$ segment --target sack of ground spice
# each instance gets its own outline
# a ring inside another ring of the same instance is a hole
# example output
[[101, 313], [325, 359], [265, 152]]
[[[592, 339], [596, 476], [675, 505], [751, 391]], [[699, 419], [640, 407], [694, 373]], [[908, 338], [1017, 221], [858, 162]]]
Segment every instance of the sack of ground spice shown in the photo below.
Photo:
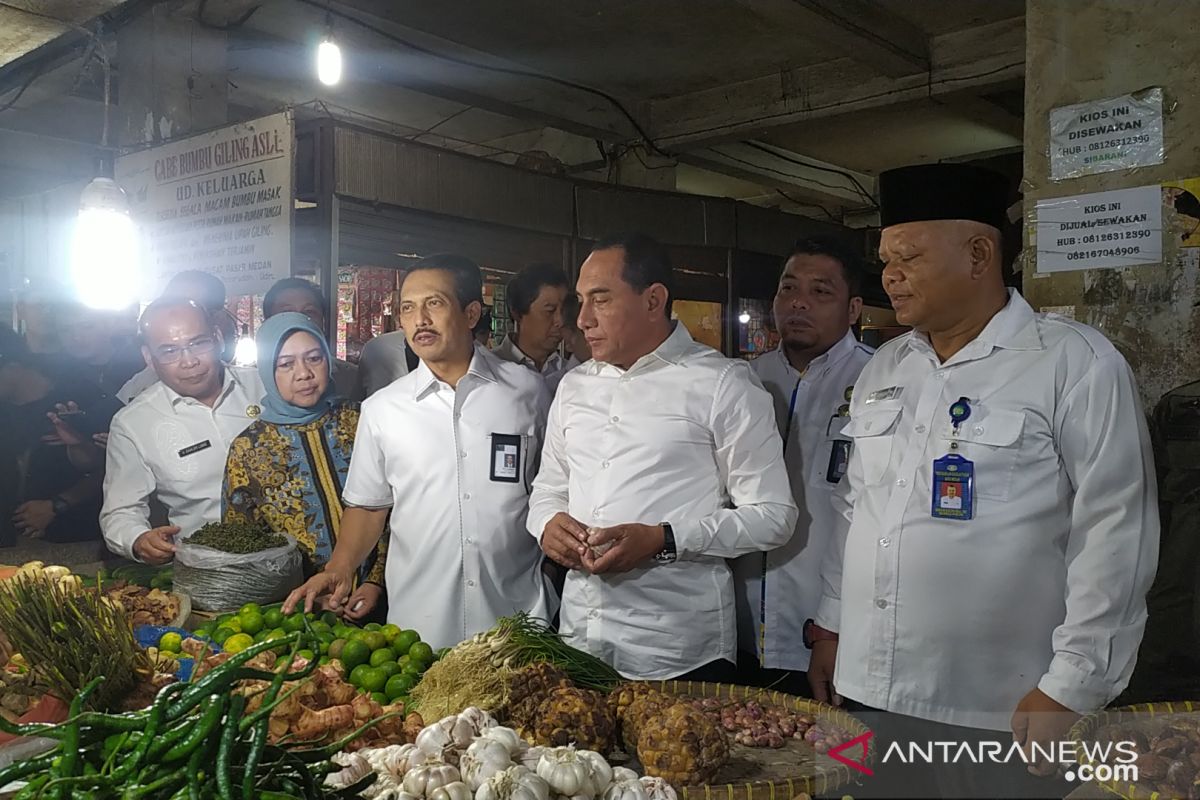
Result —
[[174, 576], [174, 590], [190, 596], [193, 607], [207, 611], [235, 609], [248, 602], [264, 604], [280, 600], [303, 581], [302, 558], [294, 537], [243, 524], [210, 523], [176, 545]]

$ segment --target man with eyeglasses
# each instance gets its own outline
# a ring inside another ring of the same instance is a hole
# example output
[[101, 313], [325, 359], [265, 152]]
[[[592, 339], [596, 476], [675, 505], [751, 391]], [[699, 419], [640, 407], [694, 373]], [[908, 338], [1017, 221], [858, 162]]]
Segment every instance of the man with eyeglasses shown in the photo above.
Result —
[[[181, 533], [185, 539], [206, 523], [220, 521], [221, 486], [229, 443], [256, 417], [265, 391], [256, 369], [224, 365], [221, 359], [225, 339], [208, 312], [193, 301], [184, 299], [159, 299], [146, 308], [140, 321], [143, 357], [159, 381], [139, 395], [113, 418], [108, 444], [101, 526], [108, 547], [118, 554], [151, 564], [165, 564], [174, 558], [174, 538]], [[166, 507], [169, 525], [151, 527], [149, 499], [153, 492]]]
[[[227, 294], [223, 282], [217, 276], [198, 270], [185, 270], [175, 275], [167, 284], [160, 298], [183, 299], [192, 301], [207, 313], [213, 325], [222, 335], [221, 359], [227, 363], [233, 360], [238, 330], [236, 319], [226, 306]], [[158, 382], [158, 377], [153, 368], [148, 366], [131, 378], [117, 391], [116, 396], [122, 403], [128, 405], [134, 398]]]

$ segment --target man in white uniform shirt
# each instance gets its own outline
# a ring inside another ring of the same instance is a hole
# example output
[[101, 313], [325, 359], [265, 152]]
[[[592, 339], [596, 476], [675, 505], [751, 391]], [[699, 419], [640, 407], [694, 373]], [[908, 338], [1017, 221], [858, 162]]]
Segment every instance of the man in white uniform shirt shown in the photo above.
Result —
[[569, 568], [561, 610], [561, 631], [570, 643], [605, 660], [628, 678], [729, 680], [734, 672], [736, 642], [733, 580], [726, 559], [780, 547], [792, 536], [797, 514], [788, 482], [770, 396], [754, 379], [746, 362], [731, 360], [691, 339], [685, 326], [670, 320], [672, 271], [662, 246], [642, 234], [600, 241], [583, 265], [576, 289], [582, 304], [578, 322], [591, 347], [593, 360], [565, 375], [552, 405], [541, 466], [530, 501], [529, 530], [549, 557]]
[[[256, 369], [227, 366], [220, 361], [224, 339], [206, 311], [188, 299], [165, 299], [149, 304], [139, 322], [145, 360], [158, 379], [115, 415], [109, 433], [103, 504], [100, 521], [105, 540], [112, 552], [151, 564], [163, 564], [173, 559], [175, 536], [189, 536], [206, 523], [221, 521], [220, 497], [229, 443], [258, 415], [264, 389]], [[170, 525], [151, 528], [149, 500], [154, 493], [166, 508]]]
[[410, 345], [422, 360], [416, 369], [364, 400], [344, 495], [346, 508], [336, 546], [324, 570], [292, 593], [284, 604], [289, 613], [301, 601], [309, 611], [315, 599], [326, 594], [334, 611], [349, 597], [356, 568], [377, 543], [391, 517], [386, 574], [390, 620], [416, 628], [436, 648], [451, 646], [494, 625], [498, 618], [521, 610], [546, 619], [550, 612], [539, 565], [541, 553], [524, 532], [529, 490], [541, 447], [549, 398], [543, 379], [526, 368], [505, 362], [474, 342], [472, 330], [482, 311], [482, 277], [478, 266], [462, 256], [442, 255], [426, 257], [411, 268], [401, 288], [400, 319]]
[[[1159, 527], [1150, 440], [1132, 372], [1112, 344], [1094, 329], [1061, 317], [1038, 314], [1002, 281], [1000, 229], [1004, 222], [1008, 186], [1002, 176], [965, 165], [946, 164], [898, 169], [881, 175], [883, 283], [900, 322], [916, 330], [881, 347], [856, 383], [845, 433], [854, 441], [845, 485], [844, 546], [830, 548], [809, 676], [818, 699], [842, 696], [882, 711], [877, 735], [898, 724], [913, 739], [963, 740], [970, 737], [1027, 747], [1062, 741], [1077, 716], [1103, 708], [1128, 684], [1146, 619], [1146, 598], [1156, 563]], [[1022, 762], [1000, 765], [965, 764], [937, 770], [938, 791], [958, 795], [1037, 792]], [[1029, 771], [1050, 775], [1058, 765], [1045, 761], [1034, 754]], [[952, 485], [959, 509], [939, 504]]]
[[851, 442], [840, 432], [848, 420], [849, 401], [854, 384], [873, 351], [857, 341], [851, 328], [861, 313], [862, 260], [849, 247], [829, 237], [797, 241], [785, 262], [773, 305], [774, 322], [782, 340], [778, 348], [750, 362], [753, 370], [774, 399], [776, 421], [784, 441], [784, 456], [800, 515], [791, 541], [777, 550], [743, 556], [734, 565], [738, 591], [738, 626], [742, 681], [805, 696], [810, 694], [806, 676], [810, 653], [802, 637], [805, 621], [815, 616], [820, 596], [820, 565], [832, 538], [836, 518], [831, 496], [845, 472]]
[[564, 329], [563, 309], [568, 289], [568, 280], [562, 269], [550, 264], [533, 264], [524, 268], [508, 283], [505, 297], [509, 313], [516, 330], [506, 336], [492, 351], [504, 360], [523, 365], [543, 376], [553, 394], [566, 368], [566, 361], [558, 351], [563, 339]]

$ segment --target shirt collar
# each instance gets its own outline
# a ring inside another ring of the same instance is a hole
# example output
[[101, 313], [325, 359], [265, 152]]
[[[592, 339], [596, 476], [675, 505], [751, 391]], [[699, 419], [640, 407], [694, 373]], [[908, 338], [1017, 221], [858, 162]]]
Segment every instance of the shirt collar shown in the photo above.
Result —
[[[476, 343], [467, 374], [488, 382], [494, 383], [498, 382], [496, 367], [493, 361], [496, 357]], [[413, 399], [419, 401], [438, 389], [443, 383], [429, 368], [422, 359], [413, 373], [414, 378], [413, 389]]]
[[[503, 358], [524, 365], [537, 371], [537, 366], [535, 361], [521, 350], [517, 344], [514, 333], [508, 333], [496, 348], [496, 352]], [[552, 352], [547, 357], [543, 365], [542, 373], [556, 371], [563, 359], [558, 352]]]
[[[949, 359], [947, 363], [973, 360], [985, 357], [995, 349], [1020, 350], [1041, 350], [1044, 346], [1036, 324], [1036, 316], [1026, 300], [1014, 289], [1008, 288], [1009, 302], [996, 313], [974, 340]], [[915, 332], [909, 333], [906, 344], [911, 349], [937, 359], [927, 334]]]
[[[664, 363], [674, 365], [682, 365], [685, 357], [694, 347], [694, 341], [684, 324], [677, 321], [672, 321], [673, 329], [669, 335], [655, 350], [639, 359], [625, 372], [630, 373], [642, 370], [655, 363]], [[595, 375], [607, 368], [621, 370], [614, 365], [593, 359], [584, 365], [589, 374]]]
[[[858, 341], [854, 335], [853, 331], [848, 329], [845, 335], [826, 351], [812, 360], [804, 373], [805, 377], [818, 375], [821, 371], [835, 366], [850, 355], [858, 345]], [[800, 375], [787, 357], [782, 341], [775, 351], [776, 355], [781, 361], [790, 374]]]
[[[219, 407], [238, 384], [237, 375], [227, 364], [220, 364], [223, 372], [223, 379], [222, 388], [213, 406], [214, 410]], [[194, 405], [200, 403], [193, 398], [182, 396], [160, 379], [160, 384], [165, 394], [169, 408], [176, 413], [179, 405]]]

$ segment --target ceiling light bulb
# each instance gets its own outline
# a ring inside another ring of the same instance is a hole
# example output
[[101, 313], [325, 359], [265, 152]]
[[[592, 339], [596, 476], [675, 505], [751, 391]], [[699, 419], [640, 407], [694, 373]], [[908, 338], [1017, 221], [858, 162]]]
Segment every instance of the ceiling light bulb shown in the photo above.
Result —
[[745, 325], [749, 323], [751, 319], [750, 313], [743, 312], [739, 315], [738, 319], [741, 324]]
[[235, 348], [234, 359], [235, 366], [254, 366], [257, 361], [257, 348], [254, 338], [250, 336], [247, 325], [243, 325], [241, 334], [238, 338]]
[[318, 78], [322, 84], [329, 86], [337, 85], [341, 79], [342, 69], [342, 58], [339, 46], [333, 41], [332, 37], [327, 35], [319, 45], [317, 52], [317, 70]]
[[104, 309], [123, 309], [137, 299], [139, 284], [139, 265], [138, 238], [125, 193], [112, 178], [98, 177], [88, 184], [81, 193], [79, 213], [72, 236], [71, 251], [71, 276], [79, 297], [87, 306]]

